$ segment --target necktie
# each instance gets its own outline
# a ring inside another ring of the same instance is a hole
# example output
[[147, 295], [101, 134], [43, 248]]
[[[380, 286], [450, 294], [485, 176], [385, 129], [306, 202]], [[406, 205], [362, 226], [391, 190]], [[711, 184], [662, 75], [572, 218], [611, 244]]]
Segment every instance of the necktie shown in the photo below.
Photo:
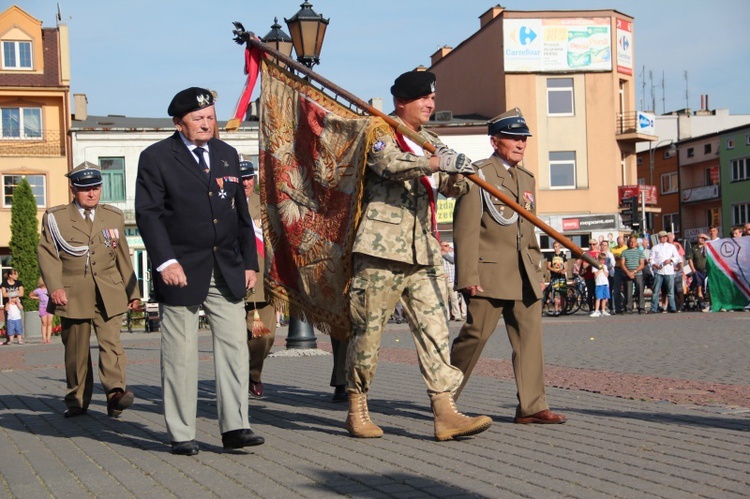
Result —
[[84, 220], [86, 223], [89, 229], [89, 231], [91, 231], [93, 227], [93, 221], [91, 211], [90, 209], [84, 209]]
[[198, 158], [198, 164], [201, 171], [208, 177], [209, 173], [209, 168], [205, 160], [204, 155], [205, 149], [201, 147], [196, 147], [193, 151]]

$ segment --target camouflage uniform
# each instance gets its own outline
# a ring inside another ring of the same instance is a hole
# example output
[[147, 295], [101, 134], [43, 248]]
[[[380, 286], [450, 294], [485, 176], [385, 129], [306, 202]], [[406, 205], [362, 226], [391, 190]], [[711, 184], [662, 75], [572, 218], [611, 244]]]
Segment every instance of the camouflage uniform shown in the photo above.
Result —
[[[429, 166], [429, 158], [402, 151], [391, 135], [378, 137], [369, 153], [364, 191], [363, 214], [354, 244], [354, 273], [350, 288], [350, 309], [352, 331], [347, 352], [347, 392], [352, 393], [367, 393], [377, 368], [382, 331], [398, 300], [402, 298], [417, 350], [421, 371], [429, 393], [453, 392], [462, 384], [462, 372], [449, 363], [449, 337], [444, 267], [438, 241], [432, 233], [432, 219], [428, 192], [420, 181], [420, 177], [434, 174]], [[437, 173], [434, 177], [439, 193], [455, 197], [468, 191], [468, 183], [463, 177]], [[436, 145], [442, 145], [435, 134], [420, 128], [420, 136]]]

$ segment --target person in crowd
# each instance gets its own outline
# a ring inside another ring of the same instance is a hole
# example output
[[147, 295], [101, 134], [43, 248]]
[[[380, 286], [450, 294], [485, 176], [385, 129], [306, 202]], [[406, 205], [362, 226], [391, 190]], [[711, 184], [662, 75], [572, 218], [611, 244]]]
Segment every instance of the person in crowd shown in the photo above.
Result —
[[434, 437], [439, 441], [482, 432], [492, 424], [488, 416], [468, 417], [457, 411], [453, 395], [463, 380], [462, 372], [449, 364], [448, 296], [446, 292], [444, 267], [437, 236], [436, 191], [450, 197], [460, 196], [468, 190], [468, 182], [460, 173], [475, 173], [468, 158], [448, 148], [433, 134], [424, 128], [435, 108], [436, 79], [432, 72], [415, 70], [399, 75], [391, 88], [397, 121], [405, 128], [420, 135], [420, 140], [434, 144], [437, 149], [435, 155], [426, 154], [421, 146], [400, 133], [379, 132], [367, 156], [361, 219], [353, 246], [353, 275], [349, 289], [352, 329], [347, 352], [346, 372], [349, 401], [346, 428], [354, 438], [380, 438], [384, 431], [370, 419], [367, 398], [378, 364], [378, 357], [384, 325], [399, 300], [403, 302], [417, 350], [422, 375], [427, 387], [434, 416]]
[[39, 308], [38, 310], [41, 323], [42, 343], [51, 343], [51, 339], [53, 326], [53, 315], [49, 313], [47, 309], [49, 301], [49, 294], [43, 279], [39, 277], [37, 288], [32, 291], [28, 297], [39, 301]]
[[623, 287], [624, 281], [624, 276], [620, 261], [621, 255], [628, 247], [625, 243], [625, 237], [619, 234], [616, 241], [616, 245], [610, 247], [610, 251], [614, 258], [614, 271], [612, 283], [612, 307], [617, 314], [624, 313]]
[[[624, 311], [631, 314], [636, 308], [633, 303], [634, 299], [637, 299], [637, 310], [638, 314], [644, 313], [643, 273], [646, 263], [642, 249], [638, 247], [637, 237], [631, 235], [628, 239], [628, 248], [622, 252], [619, 262], [625, 291], [624, 296]], [[632, 288], [635, 283], [635, 290]]]
[[697, 244], [691, 247], [686, 256], [687, 262], [692, 272], [693, 279], [690, 286], [695, 289], [696, 295], [698, 299], [698, 305], [702, 312], [710, 312], [710, 306], [706, 299], [706, 243], [709, 239], [708, 234], [702, 233], [697, 236]]
[[23, 283], [19, 278], [19, 274], [17, 269], [10, 269], [0, 285], [0, 290], [1, 290], [3, 299], [6, 300], [11, 297], [22, 297], [25, 295]]
[[732, 228], [731, 233], [731, 237], [734, 238], [738, 238], [743, 237], [744, 233], [743, 227], [738, 225], [733, 227]]
[[659, 295], [662, 290], [662, 283], [665, 283], [668, 302], [668, 311], [675, 314], [677, 310], [674, 298], [674, 283], [675, 265], [680, 263], [681, 259], [675, 246], [668, 242], [668, 235], [666, 231], [658, 232], [659, 244], [655, 245], [650, 256], [649, 262], [654, 274], [654, 282], [650, 313], [655, 313], [659, 311]]
[[561, 304], [560, 294], [566, 292], [567, 286], [567, 258], [565, 254], [562, 250], [562, 245], [556, 241], [553, 244], [553, 253], [549, 254], [547, 258], [546, 267], [549, 272], [550, 280], [549, 285], [555, 290], [554, 307], [553, 316], [560, 316], [561, 312], [560, 308]]
[[650, 240], [646, 235], [642, 239], [638, 239], [639, 244], [638, 248], [642, 250], [646, 265], [642, 271], [643, 273], [643, 281], [644, 297], [645, 295], [645, 289], [652, 289], [654, 281], [653, 271], [651, 267], [648, 263], [651, 255]]
[[[468, 194], [457, 200], [453, 220], [457, 286], [467, 301], [467, 320], [451, 347], [451, 362], [463, 372], [465, 385], [483, 350], [502, 316], [513, 353], [512, 358], [518, 398], [514, 420], [515, 424], [554, 424], [566, 422], [565, 416], [552, 412], [549, 408], [545, 391], [542, 331], [542, 255], [532, 225], [489, 193], [474, 184]], [[491, 120], [487, 131], [494, 152], [491, 157], [476, 164], [477, 175], [492, 185], [500, 186], [515, 201], [531, 213], [536, 212], [534, 175], [521, 165], [531, 132], [519, 108], [514, 108]]]
[[711, 241], [718, 240], [720, 237], [718, 227], [713, 226], [709, 228], [709, 233], [710, 239]]
[[109, 417], [117, 417], [134, 402], [134, 393], [126, 388], [127, 356], [120, 339], [123, 314], [139, 307], [140, 294], [124, 229], [124, 215], [118, 208], [100, 203], [103, 181], [101, 171], [97, 165], [84, 162], [68, 173], [73, 202], [47, 209], [42, 220], [42, 230], [38, 248], [38, 257], [41, 275], [49, 290], [48, 311], [60, 317], [62, 341], [64, 345], [67, 391], [65, 397], [65, 418], [77, 417], [86, 414], [93, 394], [93, 376], [90, 349], [90, 339], [92, 328], [96, 336], [99, 352], [99, 378], [107, 398], [107, 412]]
[[598, 262], [600, 265], [600, 269], [594, 269], [595, 280], [596, 284], [595, 291], [595, 298], [596, 298], [594, 310], [591, 312], [590, 317], [597, 317], [608, 316], [612, 315], [607, 310], [607, 302], [609, 299], [610, 290], [609, 285], [609, 278], [608, 257], [606, 252], [600, 252], [597, 256]]
[[[595, 275], [594, 273], [595, 269], [586, 261], [582, 259], [579, 259], [580, 263], [580, 274], [586, 283], [589, 310], [593, 311], [595, 304]], [[592, 238], [589, 242], [589, 248], [587, 252], [594, 260], [598, 260], [599, 248], [599, 242]]]
[[[609, 274], [608, 275], [608, 288], [611, 294], [614, 286], [614, 275], [615, 269], [614, 269], [616, 260], [614, 255], [609, 249], [609, 242], [606, 240], [600, 243], [600, 253], [604, 253], [606, 256], [605, 262], [607, 266]], [[615, 313], [614, 306], [614, 301], [610, 295], [606, 303], [608, 309], [611, 315]]]
[[[680, 262], [675, 265], [674, 289], [675, 303], [677, 311], [682, 312], [684, 305], [684, 269], [683, 265], [685, 254], [684, 248], [680, 242], [675, 239], [674, 233], [670, 232], [668, 234], [668, 242], [674, 245], [676, 248], [680, 257]], [[667, 308], [666, 296], [662, 296], [663, 303], [662, 308]]]
[[744, 230], [743, 235], [746, 236], [750, 236], [750, 222], [748, 222], [744, 224]]
[[13, 343], [13, 338], [16, 337], [16, 343], [20, 345], [24, 344], [23, 335], [23, 306], [18, 297], [14, 296], [9, 298], [4, 307], [6, 323], [5, 323], [7, 339], [4, 345], [8, 345]]
[[264, 240], [261, 219], [261, 203], [260, 194], [255, 191], [256, 172], [253, 163], [249, 161], [240, 161], [240, 173], [243, 187], [247, 200], [249, 212], [253, 222], [254, 237], [258, 254], [258, 263], [261, 273], [257, 278], [255, 286], [249, 290], [245, 299], [248, 351], [249, 349], [249, 393], [258, 399], [264, 395], [264, 386], [261, 379], [264, 362], [274, 344], [276, 328], [276, 309], [268, 303], [264, 291], [264, 280], [262, 276], [264, 265]]
[[257, 283], [256, 273], [259, 269], [255, 236], [240, 175], [239, 156], [234, 148], [214, 137], [217, 127], [213, 93], [203, 88], [191, 87], [176, 93], [167, 110], [177, 130], [173, 135], [150, 146], [141, 153], [137, 172], [135, 204], [137, 224], [152, 264], [156, 299], [160, 302], [161, 328], [161, 370], [165, 420], [173, 454], [194, 455], [200, 451], [195, 439], [198, 383], [198, 340], [199, 308], [204, 309], [212, 335], [219, 425], [224, 449], [236, 449], [264, 444], [264, 439], [251, 430], [248, 417], [249, 365], [245, 304], [245, 296]]

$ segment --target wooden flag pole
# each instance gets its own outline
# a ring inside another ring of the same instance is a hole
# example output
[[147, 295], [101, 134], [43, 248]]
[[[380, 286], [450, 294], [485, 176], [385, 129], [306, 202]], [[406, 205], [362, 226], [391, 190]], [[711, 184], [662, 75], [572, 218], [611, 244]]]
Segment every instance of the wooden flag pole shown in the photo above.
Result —
[[[418, 134], [393, 118], [311, 70], [305, 66], [273, 48], [256, 37], [253, 33], [245, 31], [240, 23], [235, 22], [234, 39], [236, 43], [250, 45], [270, 55], [279, 61], [336, 94], [344, 98], [352, 104], [371, 115], [382, 119], [399, 133], [409, 138], [430, 153], [434, 153], [436, 149], [432, 143], [424, 139]], [[498, 199], [555, 240], [570, 250], [573, 255], [584, 260], [595, 268], [601, 268], [600, 264], [590, 255], [568, 238], [561, 234], [514, 200], [474, 174], [465, 177]]]

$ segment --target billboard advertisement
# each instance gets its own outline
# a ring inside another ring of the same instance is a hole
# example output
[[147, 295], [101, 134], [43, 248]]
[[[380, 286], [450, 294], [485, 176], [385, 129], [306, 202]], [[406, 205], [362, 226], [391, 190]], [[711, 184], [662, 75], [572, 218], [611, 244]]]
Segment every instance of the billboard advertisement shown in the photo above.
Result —
[[612, 66], [611, 28], [609, 18], [547, 18], [543, 19], [503, 19], [504, 39], [504, 68], [506, 72], [603, 71], [610, 71]]
[[616, 39], [617, 69], [618, 73], [629, 75], [633, 75], [633, 41], [632, 37], [633, 29], [633, 23], [622, 19], [616, 19]]

